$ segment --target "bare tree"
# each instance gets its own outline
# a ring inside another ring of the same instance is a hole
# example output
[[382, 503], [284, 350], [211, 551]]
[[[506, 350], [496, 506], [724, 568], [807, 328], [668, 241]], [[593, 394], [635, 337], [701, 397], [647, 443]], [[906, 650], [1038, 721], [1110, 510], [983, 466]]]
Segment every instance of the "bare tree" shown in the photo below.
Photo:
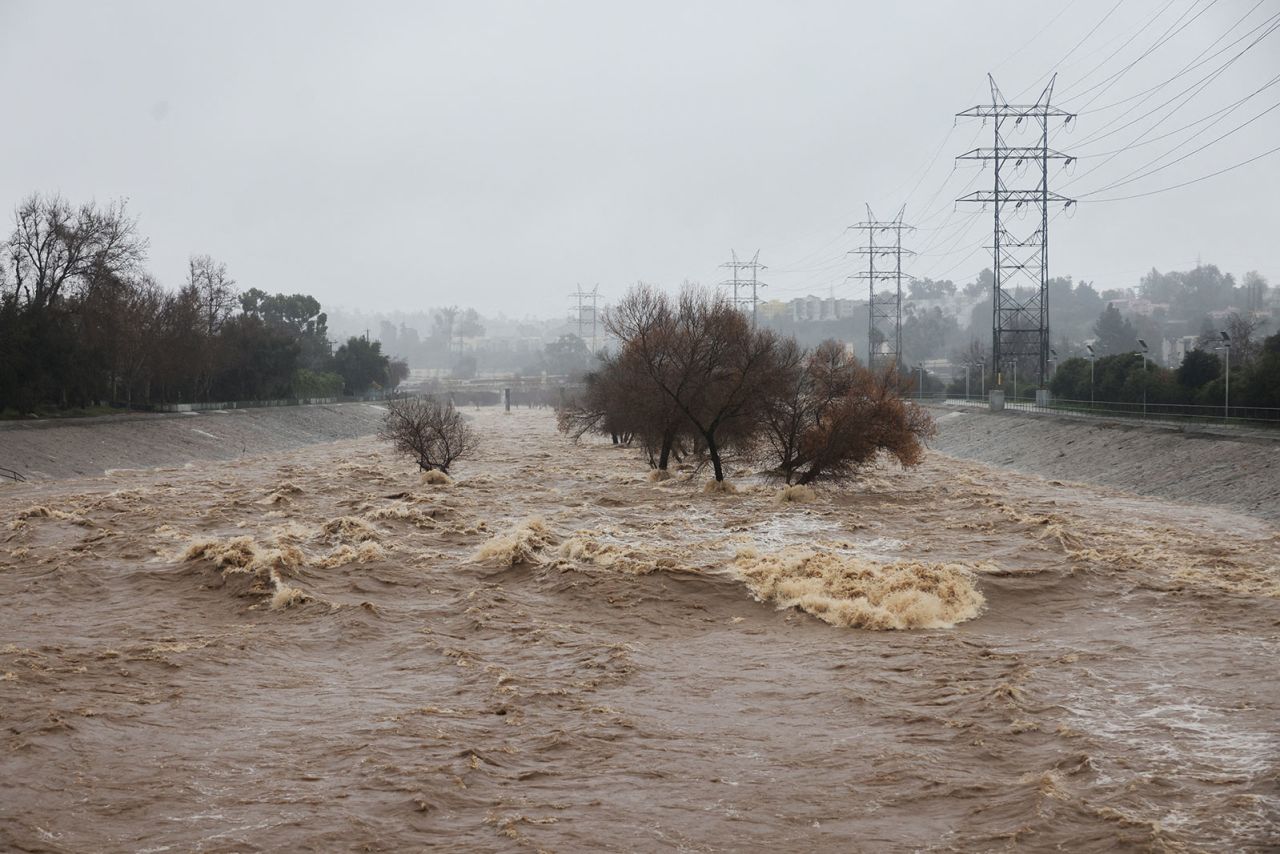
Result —
[[4, 248], [12, 261], [14, 299], [31, 309], [42, 310], [54, 304], [68, 288], [87, 288], [94, 279], [100, 281], [130, 273], [144, 258], [147, 242], [136, 233], [136, 221], [127, 216], [124, 202], [114, 202], [101, 209], [89, 202], [75, 209], [59, 195], [44, 196], [34, 193], [15, 210], [14, 228]]
[[[1224, 325], [1231, 340], [1232, 362], [1239, 366], [1250, 366], [1261, 352], [1261, 344], [1257, 339], [1266, 323], [1266, 319], [1249, 315], [1243, 315], [1233, 312], [1225, 318]], [[1210, 339], [1210, 346], [1216, 346], [1219, 342], [1216, 336]]]
[[971, 338], [966, 346], [953, 352], [950, 359], [953, 363], [975, 367], [984, 366], [991, 367], [990, 350], [989, 345], [976, 338]]
[[758, 434], [757, 425], [762, 405], [780, 376], [778, 359], [780, 342], [773, 332], [753, 329], [748, 319], [722, 295], [687, 286], [673, 307], [667, 295], [642, 285], [632, 289], [624, 303], [630, 307], [615, 312], [607, 323], [609, 330], [634, 352], [638, 368], [683, 418], [684, 423], [709, 457], [716, 481], [724, 480], [723, 457], [727, 450], [747, 451]]
[[446, 474], [454, 461], [471, 454], [478, 448], [478, 437], [450, 401], [442, 403], [433, 398], [414, 398], [391, 400], [378, 437], [390, 442], [397, 451], [413, 458], [423, 471], [438, 470]]
[[187, 286], [195, 290], [199, 297], [206, 334], [211, 337], [217, 333], [238, 304], [238, 293], [235, 287], [235, 281], [229, 276], [225, 263], [217, 262], [209, 254], [190, 256]]
[[128, 332], [122, 336], [120, 355], [120, 379], [124, 388], [126, 402], [131, 403], [136, 388], [143, 398], [148, 398], [150, 367], [156, 352], [166, 294], [157, 281], [148, 274], [144, 274], [133, 284], [123, 308], [122, 320], [123, 326]]
[[1255, 312], [1261, 310], [1265, 304], [1269, 286], [1267, 279], [1260, 273], [1255, 270], [1246, 273], [1243, 278], [1243, 286], [1246, 298], [1246, 307], [1249, 312]]
[[456, 324], [460, 310], [457, 305], [437, 309], [433, 319], [433, 337], [443, 338], [445, 345], [445, 352], [446, 356], [452, 353], [452, 343]]
[[616, 357], [607, 357], [603, 359], [599, 368], [584, 375], [582, 390], [557, 408], [557, 428], [576, 442], [589, 433], [609, 435], [617, 445], [627, 431], [622, 373]]
[[[691, 443], [692, 425], [674, 396], [666, 393], [658, 379], [658, 374], [671, 369], [672, 363], [654, 364], [651, 357], [672, 346], [677, 327], [674, 307], [666, 294], [639, 283], [605, 317], [606, 329], [623, 341], [619, 357], [613, 361], [616, 373], [614, 411], [619, 412], [626, 431], [639, 436], [652, 469], [666, 470], [672, 458], [680, 458]], [[674, 376], [666, 376], [668, 388], [675, 384]]]
[[411, 370], [408, 361], [404, 359], [394, 358], [388, 362], [388, 380], [387, 387], [394, 388], [398, 386], [410, 376]]

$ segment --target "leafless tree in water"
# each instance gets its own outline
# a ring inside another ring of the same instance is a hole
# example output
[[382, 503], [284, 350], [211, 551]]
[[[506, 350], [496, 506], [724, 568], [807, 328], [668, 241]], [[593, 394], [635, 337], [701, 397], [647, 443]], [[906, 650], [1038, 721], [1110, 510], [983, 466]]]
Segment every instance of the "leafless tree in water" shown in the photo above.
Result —
[[442, 403], [432, 398], [415, 398], [392, 400], [379, 432], [380, 438], [391, 443], [397, 451], [413, 458], [423, 471], [438, 470], [446, 474], [454, 462], [475, 452], [479, 445], [478, 437], [450, 401]]
[[904, 380], [892, 366], [876, 373], [865, 368], [838, 342], [828, 340], [809, 353], [803, 355], [791, 341], [782, 366], [785, 378], [778, 393], [766, 400], [764, 444], [779, 476], [787, 483], [809, 484], [821, 479], [839, 481], [851, 478], [885, 451], [905, 467], [917, 464], [923, 455], [923, 442], [935, 433], [935, 424], [927, 412], [903, 399]]

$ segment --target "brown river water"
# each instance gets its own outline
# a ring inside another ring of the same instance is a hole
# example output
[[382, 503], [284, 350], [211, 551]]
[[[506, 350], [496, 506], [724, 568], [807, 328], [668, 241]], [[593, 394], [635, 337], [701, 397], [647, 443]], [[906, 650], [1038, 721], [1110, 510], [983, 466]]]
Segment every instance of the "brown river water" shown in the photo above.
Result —
[[1038, 478], [931, 453], [917, 470], [881, 469], [849, 487], [780, 501], [777, 488], [739, 471], [736, 493], [704, 493], [705, 473], [650, 482], [635, 450], [560, 438], [548, 411], [474, 412], [487, 444], [475, 460], [457, 464], [454, 483], [430, 483], [371, 437], [242, 459], [0, 488], [0, 848], [25, 851], [465, 850], [470, 851], [730, 851], [1275, 850], [1280, 841], [1280, 529], [1252, 517]]

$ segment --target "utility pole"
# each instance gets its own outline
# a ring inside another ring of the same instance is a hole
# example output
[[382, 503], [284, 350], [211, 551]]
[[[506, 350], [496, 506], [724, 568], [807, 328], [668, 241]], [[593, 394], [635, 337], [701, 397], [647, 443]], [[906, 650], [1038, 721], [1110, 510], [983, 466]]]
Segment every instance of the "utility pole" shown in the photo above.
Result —
[[[869, 289], [868, 367], [874, 369], [880, 364], [898, 364], [902, 356], [901, 338], [902, 320], [902, 257], [916, 254], [902, 247], [902, 231], [914, 231], [914, 227], [903, 224], [904, 206], [892, 221], [880, 221], [876, 219], [868, 204], [866, 208], [867, 219], [853, 227], [866, 232], [867, 244], [849, 253], [867, 256], [868, 270], [857, 274], [852, 278], [867, 280]], [[878, 269], [876, 261], [880, 257], [892, 258], [892, 267]], [[877, 285], [881, 282], [893, 282], [893, 289], [877, 293]], [[890, 240], [877, 245], [876, 234], [892, 232]], [[884, 340], [877, 346], [877, 335]]]
[[[764, 265], [759, 263], [760, 250], [757, 250], [750, 261], [740, 260], [735, 251], [731, 250], [731, 260], [719, 266], [731, 270], [731, 278], [721, 282], [720, 286], [732, 288], [732, 304], [739, 308], [749, 301], [751, 305], [752, 323], [754, 329], [758, 318], [758, 289], [768, 286], [759, 280], [759, 271], [769, 269]], [[751, 298], [739, 297], [740, 288], [744, 289], [749, 283], [751, 290]], [[749, 280], [741, 273], [745, 270], [751, 271]]]
[[[990, 74], [991, 105], [979, 105], [957, 114], [961, 117], [978, 117], [992, 120], [994, 137], [992, 148], [978, 148], [957, 156], [959, 160], [993, 161], [994, 165], [993, 189], [971, 192], [956, 201], [992, 204], [994, 217], [992, 256], [993, 260], [993, 364], [998, 369], [1007, 362], [1029, 357], [1035, 358], [1039, 387], [1046, 386], [1050, 341], [1048, 287], [1048, 229], [1050, 204], [1062, 204], [1068, 208], [1075, 201], [1049, 190], [1049, 163], [1057, 159], [1069, 165], [1075, 158], [1048, 148], [1050, 120], [1062, 119], [1064, 124], [1072, 121], [1076, 115], [1050, 105], [1056, 73], [1033, 105], [1010, 105], [1006, 100]], [[1004, 136], [1011, 125], [1014, 133], [1024, 128], [1024, 124], [1040, 137], [1033, 145], [1010, 145]], [[1016, 179], [1024, 164], [1033, 164], [1039, 180], [1036, 186], [1021, 188], [1009, 186], [1008, 179]], [[1029, 235], [1019, 237], [1010, 231], [1012, 221], [1029, 214], [1037, 226]]]

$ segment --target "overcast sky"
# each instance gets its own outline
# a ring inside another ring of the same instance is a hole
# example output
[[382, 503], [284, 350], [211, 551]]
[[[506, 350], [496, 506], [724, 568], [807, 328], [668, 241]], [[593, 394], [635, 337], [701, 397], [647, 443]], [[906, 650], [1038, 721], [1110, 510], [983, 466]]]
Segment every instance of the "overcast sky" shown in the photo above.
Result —
[[[192, 252], [224, 260], [242, 288], [311, 293], [330, 306], [415, 310], [452, 302], [515, 316], [563, 314], [578, 283], [615, 297], [637, 279], [675, 287], [684, 279], [717, 282], [731, 250], [761, 252], [773, 298], [811, 293], [864, 296], [851, 281], [853, 232], [867, 202], [884, 219], [904, 204], [922, 255], [911, 272], [966, 282], [989, 263], [990, 213], [952, 205], [955, 195], [990, 185], [990, 173], [954, 165], [953, 155], [990, 141], [990, 128], [953, 114], [990, 97], [985, 75], [992, 70], [1008, 99], [1036, 100], [1045, 73], [1056, 67], [1063, 106], [1081, 112], [1071, 133], [1055, 129], [1054, 147], [1090, 157], [1055, 175], [1052, 188], [1079, 196], [1193, 150], [1280, 103], [1279, 84], [1206, 122], [1179, 129], [1226, 107], [1280, 76], [1280, 31], [1231, 62], [1280, 12], [1280, 0], [1082, 0], [1074, 2], [826, 3], [31, 2], [0, 1], [0, 77], [6, 84], [0, 143], [0, 200], [7, 210], [32, 191], [59, 191], [71, 200], [126, 198], [151, 242], [149, 267], [165, 284], [177, 286]], [[1237, 274], [1256, 267], [1280, 285], [1280, 157], [1280, 153], [1190, 187], [1133, 200], [1079, 205], [1051, 224], [1051, 271], [1114, 286], [1134, 284], [1143, 269], [1188, 268], [1199, 256]], [[1280, 108], [1186, 160], [1093, 198], [1109, 198], [1162, 189], [1238, 163], [1280, 144]], [[1174, 76], [1205, 50], [1205, 62], [1147, 96], [1130, 98]]]

